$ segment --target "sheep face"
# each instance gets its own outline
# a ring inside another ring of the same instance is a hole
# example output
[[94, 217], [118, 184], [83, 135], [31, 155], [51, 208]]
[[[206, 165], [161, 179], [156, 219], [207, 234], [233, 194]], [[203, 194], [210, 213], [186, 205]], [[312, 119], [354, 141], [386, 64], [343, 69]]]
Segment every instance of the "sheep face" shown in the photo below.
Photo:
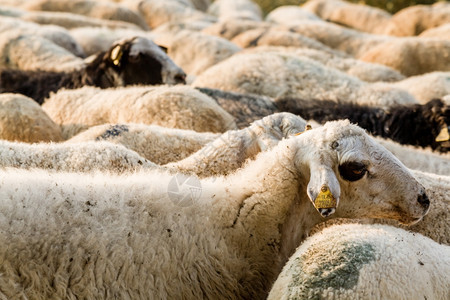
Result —
[[186, 73], [179, 67], [168, 57], [163, 48], [157, 45], [150, 40], [142, 37], [135, 37], [135, 38], [123, 40], [112, 47], [103, 57], [107, 59], [110, 66], [121, 80], [123, 85], [144, 84], [167, 84], [171, 85], [178, 84], [185, 84]]
[[325, 217], [336, 211], [336, 217], [363, 218], [391, 218], [406, 224], [412, 224], [420, 220], [428, 211], [430, 203], [424, 189], [401, 162], [382, 146], [378, 144], [360, 128], [345, 121], [328, 122], [324, 127], [308, 131], [300, 137], [307, 140], [306, 146], [307, 154], [303, 159], [308, 165], [310, 172], [310, 180], [307, 187], [307, 194], [319, 212]]

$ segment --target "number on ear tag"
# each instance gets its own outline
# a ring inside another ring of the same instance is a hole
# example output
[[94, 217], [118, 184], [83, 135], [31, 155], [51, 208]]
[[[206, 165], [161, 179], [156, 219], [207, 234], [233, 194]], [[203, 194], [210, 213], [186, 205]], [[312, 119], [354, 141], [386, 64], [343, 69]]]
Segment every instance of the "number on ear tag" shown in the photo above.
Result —
[[335, 198], [328, 187], [329, 186], [323, 185], [320, 192], [316, 198], [314, 202], [314, 206], [318, 209], [325, 208], [336, 208], [337, 204], [337, 202]]

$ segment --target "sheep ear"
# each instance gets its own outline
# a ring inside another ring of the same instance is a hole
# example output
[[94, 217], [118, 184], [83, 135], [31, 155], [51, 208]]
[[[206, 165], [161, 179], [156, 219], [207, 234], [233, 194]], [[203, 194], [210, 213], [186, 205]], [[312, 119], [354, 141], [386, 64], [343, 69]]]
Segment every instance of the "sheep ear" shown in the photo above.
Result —
[[309, 197], [315, 207], [322, 216], [326, 217], [332, 214], [336, 211], [339, 202], [340, 192], [340, 186], [335, 174], [332, 169], [327, 166], [323, 165], [313, 166], [311, 169], [311, 175], [310, 180], [308, 184], [307, 191]]
[[162, 49], [167, 55], [168, 51], [168, 48], [164, 46], [160, 45], [158, 45], [160, 49], [161, 47], [161, 51]]
[[120, 61], [123, 54], [123, 51], [121, 45], [117, 45], [116, 48], [115, 46], [111, 52], [111, 53], [110, 57], [113, 62], [114, 65], [118, 66], [120, 65]]

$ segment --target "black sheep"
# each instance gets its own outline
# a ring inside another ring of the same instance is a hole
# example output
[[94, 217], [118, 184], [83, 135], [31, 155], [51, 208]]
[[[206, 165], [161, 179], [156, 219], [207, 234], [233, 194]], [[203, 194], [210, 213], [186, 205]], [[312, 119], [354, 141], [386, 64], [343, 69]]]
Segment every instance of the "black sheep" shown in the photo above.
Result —
[[214, 99], [221, 107], [235, 118], [236, 125], [241, 129], [249, 126], [253, 122], [278, 111], [273, 102], [273, 99], [265, 96], [250, 94], [245, 94], [208, 88], [198, 88], [198, 90]]
[[63, 88], [77, 88], [88, 85], [104, 88], [140, 84], [185, 84], [185, 73], [166, 54], [163, 49], [149, 40], [142, 37], [135, 37], [115, 43], [108, 51], [99, 53], [83, 69], [69, 72], [28, 71], [13, 69], [0, 69], [0, 92], [19, 93], [31, 97], [41, 105], [49, 94]]
[[450, 143], [448, 133], [450, 130], [450, 106], [445, 104], [442, 100], [438, 99], [432, 100], [425, 104], [403, 105], [392, 106], [387, 110], [380, 108], [373, 107], [351, 103], [343, 103], [326, 100], [306, 100], [289, 98], [276, 99], [276, 103], [279, 110], [296, 114], [307, 120], [312, 119], [321, 123], [328, 121], [342, 119], [347, 119], [365, 129], [372, 134], [391, 139], [402, 144], [407, 144], [424, 147], [430, 146], [432, 149], [444, 152], [450, 151]]

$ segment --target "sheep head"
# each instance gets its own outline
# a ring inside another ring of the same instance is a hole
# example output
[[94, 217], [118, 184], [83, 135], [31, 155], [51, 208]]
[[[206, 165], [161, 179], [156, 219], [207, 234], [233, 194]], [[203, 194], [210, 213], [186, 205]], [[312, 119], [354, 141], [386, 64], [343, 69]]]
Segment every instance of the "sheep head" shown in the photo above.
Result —
[[[101, 70], [105, 73], [101, 79], [93, 79], [99, 81], [94, 84], [103, 88], [115, 86], [123, 86], [141, 84], [167, 84], [171, 85], [178, 84], [185, 84], [186, 73], [172, 61], [164, 51], [165, 48], [159, 46], [150, 40], [143, 37], [132, 37], [134, 38], [125, 39], [117, 42], [105, 53], [99, 55], [87, 66], [87, 70], [95, 74]], [[93, 74], [89, 76], [96, 78]]]
[[328, 122], [322, 127], [307, 131], [295, 139], [301, 140], [302, 145], [296, 155], [296, 161], [301, 161], [306, 173], [310, 174], [309, 182], [306, 189], [307, 195], [322, 216], [326, 217], [334, 213], [336, 217], [363, 218], [388, 218], [395, 219], [404, 224], [412, 224], [420, 220], [428, 211], [430, 203], [424, 189], [398, 159], [382, 146], [378, 144], [358, 126], [350, 124], [347, 120]]

